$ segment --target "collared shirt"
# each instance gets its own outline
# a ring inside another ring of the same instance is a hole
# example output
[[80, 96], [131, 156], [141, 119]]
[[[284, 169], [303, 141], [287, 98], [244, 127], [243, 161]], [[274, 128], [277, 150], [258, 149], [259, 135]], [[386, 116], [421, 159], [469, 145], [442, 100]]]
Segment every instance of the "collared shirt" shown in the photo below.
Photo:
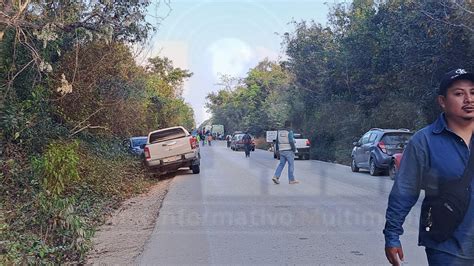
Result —
[[[463, 139], [449, 129], [443, 113], [434, 123], [418, 131], [412, 138], [404, 151], [401, 166], [389, 197], [388, 206], [386, 214], [386, 222], [384, 231], [386, 247], [401, 247], [399, 236], [403, 234], [402, 226], [407, 215], [418, 199], [422, 188], [428, 186], [435, 186], [439, 183], [443, 183], [449, 180], [461, 178], [469, 160], [469, 147], [473, 147], [474, 139], [471, 137], [471, 145], [467, 146]], [[425, 232], [420, 220], [419, 245], [442, 251], [465, 259], [474, 259], [474, 190], [473, 188], [469, 208], [463, 221], [456, 230], [451, 238], [445, 242], [439, 243], [431, 239]], [[470, 184], [474, 188], [474, 179]]]

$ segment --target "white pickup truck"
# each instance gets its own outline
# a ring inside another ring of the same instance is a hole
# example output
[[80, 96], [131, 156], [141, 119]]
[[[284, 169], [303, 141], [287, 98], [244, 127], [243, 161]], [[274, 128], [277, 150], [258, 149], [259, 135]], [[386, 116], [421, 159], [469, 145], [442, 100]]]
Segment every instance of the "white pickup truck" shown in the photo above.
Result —
[[[302, 134], [296, 133], [294, 133], [295, 141], [295, 145], [297, 150], [295, 154], [295, 156], [301, 159], [309, 160], [310, 158], [310, 141], [302, 136]], [[277, 133], [277, 131], [267, 131], [267, 142], [272, 142], [274, 157], [274, 158], [279, 159], [279, 153], [275, 148], [275, 144]]]
[[295, 154], [298, 158], [306, 160], [309, 160], [310, 158], [310, 143], [309, 139], [303, 138], [302, 134], [295, 133], [294, 135], [296, 143], [295, 144], [297, 150]]
[[149, 170], [161, 173], [172, 172], [184, 167], [188, 167], [194, 174], [198, 174], [200, 171], [200, 155], [198, 142], [185, 128], [178, 126], [179, 127], [174, 127], [157, 130], [149, 133], [147, 143], [144, 148], [145, 164]]

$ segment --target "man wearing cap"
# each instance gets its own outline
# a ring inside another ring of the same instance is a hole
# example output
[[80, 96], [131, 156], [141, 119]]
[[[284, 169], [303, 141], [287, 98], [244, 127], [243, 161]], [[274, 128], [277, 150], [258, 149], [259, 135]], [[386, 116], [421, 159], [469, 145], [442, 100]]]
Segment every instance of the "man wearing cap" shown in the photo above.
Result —
[[285, 129], [277, 131], [277, 138], [275, 144], [275, 149], [279, 152], [280, 158], [280, 162], [275, 171], [272, 181], [276, 184], [280, 184], [279, 179], [284, 168], [286, 163], [288, 163], [288, 174], [289, 184], [297, 184], [300, 182], [294, 178], [294, 160], [296, 149], [294, 135], [293, 131], [291, 129], [291, 121], [285, 121]]
[[[437, 100], [443, 111], [435, 122], [417, 132], [410, 141], [405, 150], [400, 169], [389, 197], [386, 215], [386, 223], [383, 232], [385, 236], [385, 249], [386, 257], [392, 265], [399, 265], [404, 258], [402, 246], [399, 238], [403, 233], [402, 226], [407, 215], [418, 199], [421, 189], [445, 182], [450, 178], [461, 178], [466, 167], [474, 138], [472, 138], [474, 126], [474, 74], [462, 69], [456, 69], [446, 73], [443, 77], [439, 87]], [[463, 220], [449, 239], [443, 242], [438, 242], [432, 239], [421, 222], [419, 228], [419, 237], [418, 244], [425, 247], [429, 265], [474, 265], [474, 195], [471, 195], [469, 208]], [[471, 178], [471, 187], [473, 187], [474, 180]]]

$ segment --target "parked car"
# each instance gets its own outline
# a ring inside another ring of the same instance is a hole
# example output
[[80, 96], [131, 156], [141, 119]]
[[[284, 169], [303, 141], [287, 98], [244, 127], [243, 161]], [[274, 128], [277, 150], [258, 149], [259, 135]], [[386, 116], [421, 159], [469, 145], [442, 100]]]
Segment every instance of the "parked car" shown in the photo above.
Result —
[[144, 149], [145, 160], [145, 164], [148, 170], [163, 173], [175, 171], [183, 167], [188, 167], [195, 174], [200, 173], [200, 152], [196, 137], [191, 136], [187, 130], [183, 127], [179, 126], [154, 131], [149, 133], [148, 136], [147, 143]]
[[[298, 133], [294, 133], [296, 150], [295, 156], [299, 158], [300, 159], [309, 160], [310, 156], [310, 147], [311, 143], [310, 143], [309, 139], [304, 138], [302, 134]], [[279, 160], [280, 159], [279, 152], [274, 148], [273, 147], [274, 157], [275, 158]], [[273, 143], [274, 147], [275, 145], [276, 138]]]
[[148, 137], [146, 136], [141, 136], [137, 137], [132, 137], [123, 141], [124, 144], [132, 154], [139, 155], [143, 155], [144, 150], [144, 146], [147, 142]]
[[391, 157], [393, 157], [392, 162], [389, 169], [389, 175], [392, 180], [394, 180], [400, 168], [401, 158], [402, 160], [403, 154], [404, 153], [396, 153]]
[[[246, 134], [242, 133], [236, 133], [232, 138], [230, 146], [232, 150], [236, 151], [245, 149], [245, 145], [243, 141], [243, 136]], [[255, 151], [255, 141], [253, 136], [251, 136], [251, 150], [254, 151]]]
[[353, 143], [354, 147], [351, 154], [352, 161], [351, 164], [351, 170], [354, 172], [358, 172], [360, 168], [368, 169], [371, 176], [374, 176], [388, 171], [393, 161], [393, 155], [397, 153], [402, 153], [406, 145], [413, 134], [413, 133], [406, 129], [388, 129], [372, 128], [362, 136], [359, 141]]

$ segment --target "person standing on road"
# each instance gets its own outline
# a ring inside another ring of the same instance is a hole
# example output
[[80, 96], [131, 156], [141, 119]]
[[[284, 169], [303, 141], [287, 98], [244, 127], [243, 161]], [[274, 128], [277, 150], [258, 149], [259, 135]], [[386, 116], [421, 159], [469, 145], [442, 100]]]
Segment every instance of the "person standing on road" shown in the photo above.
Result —
[[204, 129], [201, 133], [202, 146], [206, 146], [207, 141], [205, 131], [204, 133]]
[[209, 146], [211, 146], [212, 138], [213, 138], [211, 133], [208, 131], [207, 134], [207, 139]]
[[231, 139], [233, 138], [229, 135], [227, 135], [226, 139], [227, 143], [227, 147], [230, 148], [231, 144]]
[[280, 183], [279, 179], [284, 168], [286, 163], [288, 163], [288, 172], [289, 184], [296, 184], [300, 182], [294, 178], [294, 161], [296, 149], [294, 135], [293, 131], [290, 129], [291, 125], [291, 121], [286, 121], [284, 127], [285, 125], [285, 130], [279, 130], [277, 133], [277, 138], [275, 144], [276, 151], [279, 152], [280, 158], [280, 162], [275, 172], [274, 176], [271, 180], [276, 184]]
[[201, 139], [200, 134], [198, 131], [196, 135], [197, 144], [199, 145]]
[[250, 157], [251, 144], [252, 140], [251, 136], [247, 133], [249, 132], [245, 132], [245, 134], [242, 138], [243, 144], [244, 142], [245, 151], [245, 155], [246, 157]]
[[[443, 111], [435, 122], [414, 134], [406, 148], [402, 159], [401, 166], [390, 194], [386, 214], [386, 223], [383, 231], [385, 238], [385, 251], [388, 261], [393, 265], [400, 265], [404, 258], [403, 251], [399, 236], [403, 234], [402, 226], [407, 215], [418, 199], [421, 189], [425, 190], [419, 227], [419, 245], [424, 246], [429, 265], [474, 265], [474, 190], [471, 190], [471, 198], [464, 204], [469, 204], [467, 211], [460, 223], [454, 225], [454, 233], [446, 235], [445, 239], [436, 237], [432, 228], [435, 217], [432, 205], [442, 192], [441, 187], [445, 188], [449, 183], [445, 182], [460, 179], [467, 165], [474, 140], [473, 136], [474, 122], [474, 74], [461, 69], [457, 69], [446, 73], [443, 77], [439, 87], [437, 100]], [[441, 230], [446, 230], [449, 217], [443, 216], [438, 225]], [[470, 181], [465, 183], [472, 187], [473, 180], [470, 176]]]

